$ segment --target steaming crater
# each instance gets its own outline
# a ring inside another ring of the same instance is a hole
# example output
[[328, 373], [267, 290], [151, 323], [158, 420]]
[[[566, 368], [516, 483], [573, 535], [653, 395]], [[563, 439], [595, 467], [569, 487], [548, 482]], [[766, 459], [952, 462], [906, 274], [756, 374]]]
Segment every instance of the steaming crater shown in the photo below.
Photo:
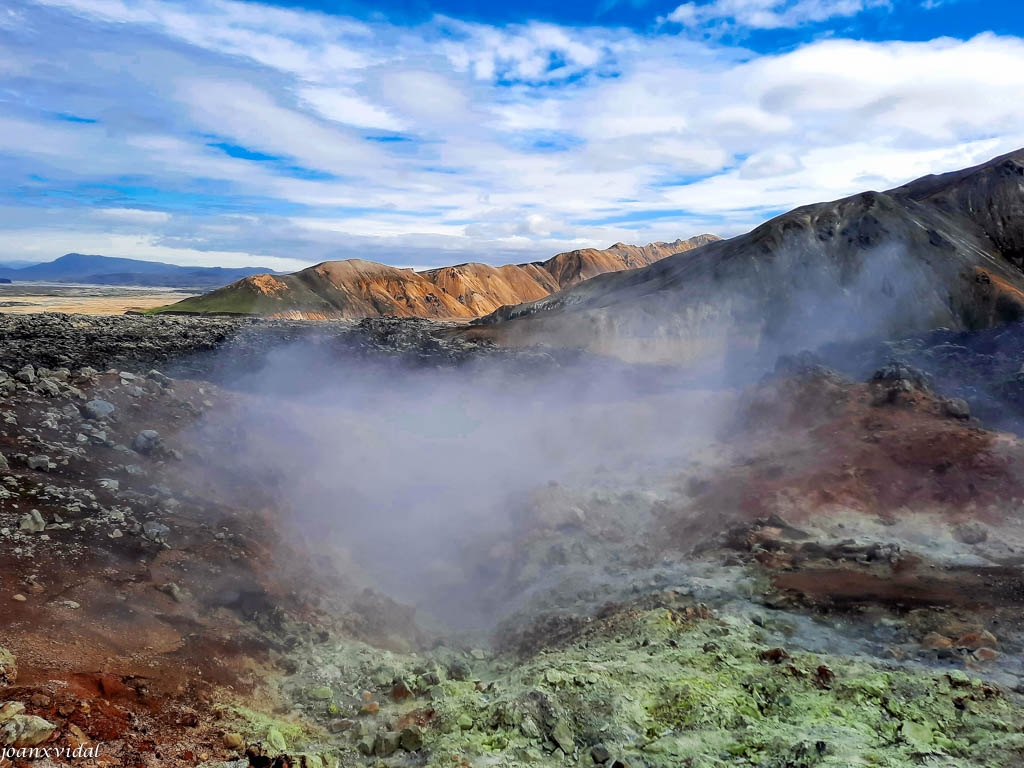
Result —
[[[426, 324], [386, 322], [305, 329], [285, 322], [226, 333], [217, 355], [200, 354], [166, 371], [32, 369], [0, 382], [13, 400], [0, 437], [8, 464], [3, 512], [13, 553], [3, 564], [4, 588], [21, 590], [4, 644], [17, 665], [15, 697], [70, 740], [72, 724], [120, 755], [136, 754], [157, 724], [165, 747], [231, 757], [239, 743], [351, 765], [413, 762], [446, 755], [562, 765], [576, 752], [667, 766], [736, 750], [849, 762], [868, 739], [895, 765], [928, 748], [966, 761], [1014, 748], [1001, 728], [1019, 723], [1020, 594], [1020, 441], [970, 420], [971, 407], [1016, 390], [996, 389], [959, 406], [938, 386], [963, 365], [1011, 382], [1024, 331], [1007, 327], [994, 356], [989, 334], [932, 337], [829, 351], [852, 370], [894, 348], [912, 350], [932, 371], [894, 364], [877, 377], [841, 375], [806, 355], [766, 372], [757, 361], [715, 372], [617, 362], [576, 353], [474, 347]], [[68, 672], [65, 652], [48, 641], [56, 635], [77, 649], [85, 667]], [[885, 736], [893, 694], [902, 702], [895, 735]], [[843, 714], [840, 728], [805, 714], [820, 709]], [[34, 507], [46, 529], [35, 533], [18, 522]], [[971, 720], [957, 720], [955, 702], [971, 695]], [[83, 704], [126, 719], [98, 721], [83, 713]], [[114, 324], [130, 334], [148, 319], [126, 318]], [[184, 334], [212, 326], [174, 321]], [[27, 342], [6, 348], [9, 355], [27, 355]], [[51, 317], [58, 338], [69, 329]]]

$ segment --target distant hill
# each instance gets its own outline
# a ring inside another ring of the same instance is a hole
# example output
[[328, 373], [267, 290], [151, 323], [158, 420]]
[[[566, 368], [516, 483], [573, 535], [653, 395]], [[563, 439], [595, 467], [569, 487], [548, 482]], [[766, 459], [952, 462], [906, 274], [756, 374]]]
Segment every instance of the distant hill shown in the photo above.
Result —
[[975, 329], [1024, 319], [1024, 149], [972, 168], [917, 180], [884, 192], [868, 191], [838, 200], [804, 206], [772, 219], [746, 234], [710, 244], [691, 255], [672, 256], [638, 270], [603, 275], [540, 300], [500, 309], [479, 321], [469, 335], [512, 343], [580, 346], [633, 359], [665, 361], [706, 360], [751, 350], [771, 361], [778, 351], [816, 347], [832, 341], [874, 337], [891, 338], [936, 328]]
[[637, 246], [618, 243], [605, 250], [581, 249], [556, 255], [547, 261], [497, 267], [480, 263], [469, 263], [418, 272], [357, 259], [326, 262], [292, 274], [275, 276], [266, 274], [250, 276], [200, 297], [191, 298], [159, 310], [171, 313], [226, 313], [314, 319], [389, 316], [443, 319], [468, 319], [485, 315], [503, 306], [536, 300], [600, 274], [646, 266], [666, 257], [720, 240], [715, 235], [701, 235], [688, 239]]
[[19, 282], [85, 283], [107, 285], [196, 288], [206, 289], [227, 284], [250, 275], [269, 272], [264, 268], [255, 267], [239, 268], [204, 267], [191, 267], [133, 259], [69, 253], [53, 261], [16, 268], [0, 265], [0, 277]]

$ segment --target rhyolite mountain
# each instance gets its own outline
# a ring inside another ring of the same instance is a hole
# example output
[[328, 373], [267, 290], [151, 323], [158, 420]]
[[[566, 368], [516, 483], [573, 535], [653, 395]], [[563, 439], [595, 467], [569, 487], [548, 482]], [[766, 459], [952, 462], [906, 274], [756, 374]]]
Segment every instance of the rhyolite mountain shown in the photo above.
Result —
[[468, 263], [418, 272], [358, 259], [328, 261], [289, 275], [255, 275], [206, 294], [165, 307], [160, 311], [175, 313], [253, 314], [266, 316], [317, 319], [389, 316], [440, 319], [470, 319], [485, 315], [503, 306], [532, 301], [604, 273], [643, 267], [674, 254], [686, 252], [720, 239], [707, 234], [681, 240], [636, 246], [618, 243], [605, 250], [582, 249], [559, 254], [546, 261], [515, 265], [496, 266], [480, 263]]
[[772, 219], [746, 234], [707, 245], [691, 254], [672, 256], [634, 271], [602, 275], [539, 300], [501, 309], [481, 319], [466, 333], [513, 343], [544, 343], [579, 346], [636, 360], [663, 361], [705, 360], [750, 349], [767, 356], [839, 340], [895, 336], [936, 328], [977, 329], [1024, 317], [1024, 149], [965, 170], [925, 177], [884, 192], [868, 191], [835, 201], [801, 207]]
[[53, 261], [14, 268], [0, 265], [0, 277], [19, 282], [81, 283], [99, 285], [196, 288], [207, 289], [240, 279], [249, 275], [268, 272], [266, 268], [256, 267], [234, 268], [185, 266], [125, 258], [69, 253]]

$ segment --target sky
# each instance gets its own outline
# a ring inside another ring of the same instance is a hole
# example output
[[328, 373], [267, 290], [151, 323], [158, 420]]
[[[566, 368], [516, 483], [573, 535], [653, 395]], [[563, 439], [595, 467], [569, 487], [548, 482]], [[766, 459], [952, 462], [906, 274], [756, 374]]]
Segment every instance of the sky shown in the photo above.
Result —
[[563, 250], [675, 239], [708, 231], [730, 237], [797, 205], [898, 185], [918, 176], [972, 165], [1024, 145], [1024, 21], [1018, 0], [610, 0], [506, 0], [373, 0], [260, 3], [228, 0], [3, 0], [0, 17], [0, 261], [47, 261], [71, 251], [198, 265], [255, 266], [288, 271], [328, 259], [365, 258], [400, 266], [426, 267], [468, 261], [503, 263], [543, 259]]

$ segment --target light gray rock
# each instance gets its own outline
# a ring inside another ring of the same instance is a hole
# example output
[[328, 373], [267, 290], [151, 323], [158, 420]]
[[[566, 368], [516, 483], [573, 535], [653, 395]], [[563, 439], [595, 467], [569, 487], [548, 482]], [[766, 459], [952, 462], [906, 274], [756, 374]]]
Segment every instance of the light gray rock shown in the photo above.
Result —
[[46, 524], [39, 511], [34, 509], [22, 516], [19, 521], [19, 530], [29, 533], [40, 533], [46, 529]]
[[143, 536], [148, 540], [159, 543], [165, 543], [171, 531], [169, 527], [161, 523], [154, 521], [146, 521], [142, 526]]
[[107, 401], [99, 399], [95, 399], [86, 403], [83, 409], [88, 418], [96, 420], [101, 420], [107, 418], [113, 414], [116, 409], [115, 405]]
[[184, 600], [184, 591], [175, 583], [171, 582], [157, 587], [157, 589], [172, 598], [176, 602], [181, 604]]
[[30, 469], [47, 472], [50, 471], [51, 465], [50, 457], [41, 454], [37, 455], [29, 456], [26, 461], [27, 464]]
[[23, 383], [31, 385], [36, 381], [36, 375], [34, 367], [31, 365], [26, 365], [19, 370], [19, 371], [15, 373], [14, 378]]
[[49, 378], [44, 378], [36, 381], [33, 388], [38, 393], [48, 397], [57, 397], [60, 393], [60, 387], [57, 382]]

